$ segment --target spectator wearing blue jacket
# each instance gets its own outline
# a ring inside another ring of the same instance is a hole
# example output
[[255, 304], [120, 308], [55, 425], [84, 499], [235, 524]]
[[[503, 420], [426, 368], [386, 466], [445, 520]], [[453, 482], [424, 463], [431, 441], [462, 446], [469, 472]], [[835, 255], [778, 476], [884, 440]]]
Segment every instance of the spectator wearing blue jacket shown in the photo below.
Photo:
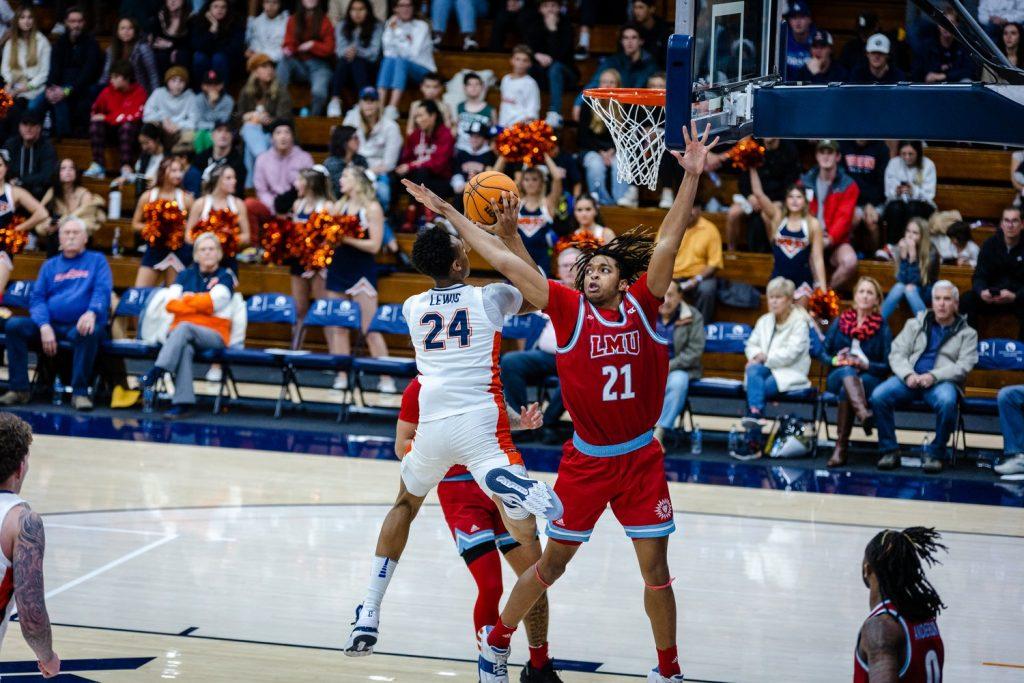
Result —
[[7, 346], [10, 376], [9, 391], [0, 397], [0, 405], [8, 406], [27, 403], [30, 399], [28, 368], [28, 353], [30, 346], [41, 350], [46, 356], [55, 357], [60, 339], [69, 341], [73, 347], [72, 403], [76, 410], [91, 410], [93, 406], [88, 394], [95, 360], [109, 311], [112, 288], [112, 274], [105, 257], [98, 252], [85, 250], [88, 236], [85, 223], [73, 217], [62, 224], [59, 231], [61, 253], [45, 262], [40, 271], [30, 297], [30, 316], [11, 318], [6, 325]]
[[[623, 88], [645, 88], [649, 77], [658, 70], [657, 62], [645, 49], [640, 27], [633, 23], [628, 23], [621, 28], [619, 38], [620, 50], [615, 54], [603, 58], [591, 79], [583, 89], [599, 87], [600, 74], [609, 69], [617, 70]], [[574, 102], [573, 119], [579, 121], [583, 103], [582, 90]]]

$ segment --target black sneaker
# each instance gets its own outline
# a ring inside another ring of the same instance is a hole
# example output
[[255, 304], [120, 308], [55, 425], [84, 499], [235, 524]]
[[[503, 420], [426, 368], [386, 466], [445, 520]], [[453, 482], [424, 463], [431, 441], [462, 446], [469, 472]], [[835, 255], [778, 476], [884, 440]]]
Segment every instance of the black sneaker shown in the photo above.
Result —
[[899, 468], [901, 465], [901, 456], [896, 452], [892, 452], [883, 455], [879, 460], [876, 467], [880, 470], [893, 470]]
[[553, 667], [553, 663], [550, 659], [541, 669], [536, 669], [528, 662], [521, 672], [520, 679], [520, 683], [563, 683], [557, 674]]
[[574, 59], [577, 61], [586, 61], [589, 57], [589, 51], [588, 47], [578, 44], [574, 50]]

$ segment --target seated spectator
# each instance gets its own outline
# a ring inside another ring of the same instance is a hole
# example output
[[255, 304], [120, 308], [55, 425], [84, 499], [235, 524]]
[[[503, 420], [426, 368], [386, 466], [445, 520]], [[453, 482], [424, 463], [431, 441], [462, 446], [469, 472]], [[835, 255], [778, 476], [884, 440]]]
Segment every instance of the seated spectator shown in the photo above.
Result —
[[64, 222], [73, 218], [80, 220], [83, 224], [89, 238], [97, 232], [106, 219], [104, 198], [92, 192], [82, 185], [79, 171], [72, 159], [66, 158], [61, 160], [57, 174], [52, 185], [42, 198], [41, 203], [52, 219], [38, 223], [35, 229], [48, 256], [55, 256], [59, 249], [58, 227]]
[[826, 389], [838, 397], [836, 445], [826, 466], [839, 467], [846, 463], [849, 440], [855, 417], [859, 420], [866, 434], [871, 436], [874, 426], [874, 418], [867, 399], [874, 390], [889, 374], [888, 361], [892, 339], [892, 334], [883, 316], [878, 313], [883, 290], [876, 279], [862, 276], [854, 287], [853, 307], [845, 311], [829, 326], [819, 357], [821, 363], [830, 370], [826, 380]]
[[[854, 244], [862, 247], [862, 251], [871, 254], [881, 246], [879, 226], [885, 202], [885, 191], [884, 174], [891, 156], [887, 145], [883, 141], [848, 140], [840, 142], [840, 154], [845, 170], [855, 181], [860, 191], [852, 223]], [[857, 230], [860, 226], [864, 228], [862, 232]]]
[[820, 225], [824, 228], [824, 248], [833, 270], [830, 286], [834, 289], [845, 289], [853, 279], [857, 266], [857, 255], [850, 243], [853, 216], [859, 195], [859, 187], [840, 165], [839, 144], [833, 140], [822, 140], [817, 143], [816, 154], [817, 165], [802, 176], [801, 183], [812, 195], [809, 207], [810, 213], [816, 216]]
[[792, 80], [792, 75], [804, 68], [812, 57], [812, 40], [814, 33], [814, 27], [809, 6], [802, 0], [795, 0], [789, 3], [788, 10], [783, 16], [788, 26], [788, 39], [786, 47], [786, 60], [784, 80]]
[[528, 73], [533, 63], [533, 53], [527, 45], [518, 45], [513, 48], [510, 60], [512, 71], [503, 76], [500, 83], [501, 103], [498, 114], [498, 126], [505, 128], [517, 123], [539, 119], [541, 102], [539, 85]]
[[[558, 346], [553, 325], [548, 318], [544, 328], [531, 349], [506, 352], [500, 356], [500, 372], [507, 406], [529, 406], [528, 387], [542, 385], [548, 378], [556, 375], [556, 351]], [[564, 411], [559, 387], [550, 395], [548, 405], [544, 411], [542, 441], [547, 444], [556, 444], [562, 442], [556, 428]], [[578, 249], [571, 247], [560, 252], [557, 261], [557, 273], [559, 282], [570, 288], [576, 288], [576, 271], [574, 267], [581, 253]]]
[[[49, 216], [43, 206], [25, 189], [8, 182], [6, 178], [11, 169], [8, 152], [0, 148], [0, 195], [0, 226], [6, 227], [10, 225], [18, 211], [30, 217], [15, 228], [19, 232], [28, 232], [38, 225], [48, 220]], [[0, 245], [0, 292], [5, 292], [13, 269], [13, 255], [8, 252], [5, 245]], [[4, 309], [0, 309], [1, 315]]]
[[496, 10], [492, 24], [489, 51], [499, 53], [505, 52], [507, 36], [511, 33], [513, 37], [513, 42], [519, 42], [529, 28], [532, 23], [538, 20], [537, 10], [532, 0], [507, 0], [495, 4]]
[[454, 141], [451, 131], [444, 123], [439, 109], [433, 101], [425, 100], [414, 110], [413, 114], [416, 130], [406, 138], [395, 173], [400, 178], [407, 178], [415, 183], [424, 185], [442, 197], [450, 196], [450, 187], [451, 167], [454, 149]]
[[235, 132], [229, 119], [217, 121], [211, 132], [211, 138], [212, 146], [196, 156], [193, 162], [193, 168], [198, 169], [201, 175], [209, 166], [227, 165], [234, 169], [237, 180], [236, 196], [244, 198], [244, 190], [247, 177], [247, 172], [241, 151], [237, 148]]
[[[248, 216], [237, 196], [238, 179], [232, 167], [224, 165], [207, 168], [203, 175], [203, 195], [194, 201], [189, 212], [186, 234], [186, 244], [191, 245], [199, 237], [194, 234], [197, 230], [201, 231], [212, 211], [226, 212], [235, 215], [237, 247], [239, 252], [252, 243], [252, 233]], [[222, 254], [221, 265], [238, 275], [238, 262], [234, 254]]]
[[173, 66], [180, 66], [188, 70], [191, 64], [191, 42], [189, 18], [191, 10], [186, 7], [185, 0], [164, 0], [156, 16], [155, 26], [150, 41], [156, 62], [158, 73], [164, 73]]
[[833, 60], [833, 39], [830, 33], [822, 29], [817, 29], [811, 37], [811, 56], [800, 69], [796, 71], [795, 80], [803, 83], [820, 84], [825, 84], [847, 80], [848, 72], [844, 66]]
[[[595, 74], [583, 89], [599, 87], [600, 75], [609, 69], [615, 69], [619, 75], [620, 87], [633, 88], [644, 88], [648, 78], [658, 70], [657, 63], [645, 49], [640, 29], [634, 24], [628, 23], [621, 28], [619, 36], [619, 52], [601, 59]], [[574, 101], [573, 119], [579, 122], [582, 109], [582, 93]]]
[[[421, 103], [428, 100], [435, 103], [442, 116], [443, 125], [453, 129], [455, 125], [454, 118], [450, 108], [443, 98], [445, 90], [444, 82], [440, 74], [434, 73], [426, 74], [420, 84], [421, 97], [413, 102], [410, 106], [410, 112], [414, 112]], [[411, 134], [415, 129], [414, 119], [411, 115], [407, 122], [406, 135]]]
[[359, 153], [359, 138], [354, 127], [346, 125], [332, 126], [328, 146], [328, 157], [324, 159], [323, 165], [328, 171], [330, 175], [329, 182], [330, 187], [335, 188], [339, 187], [341, 175], [345, 168], [350, 165], [358, 166], [365, 170], [369, 165], [368, 161]]
[[175, 233], [180, 233], [182, 237], [182, 247], [173, 251], [162, 245], [148, 245], [138, 270], [134, 287], [168, 286], [175, 281], [176, 276], [190, 265], [192, 257], [191, 249], [187, 245], [187, 221], [193, 202], [193, 196], [181, 189], [186, 165], [174, 157], [168, 157], [161, 160], [153, 188], [138, 198], [132, 221], [132, 228], [137, 233], [142, 233], [146, 227], [151, 205], [160, 200], [168, 200], [176, 202], [181, 211], [181, 218], [172, 228]]
[[324, 115], [329, 97], [333, 70], [331, 64], [335, 50], [335, 40], [334, 27], [322, 9], [319, 0], [300, 0], [300, 7], [288, 20], [283, 48], [284, 57], [279, 65], [278, 78], [283, 87], [293, 83], [309, 84], [312, 97], [309, 112], [316, 117]]
[[168, 69], [164, 76], [165, 86], [156, 89], [147, 99], [143, 112], [143, 122], [159, 126], [168, 139], [180, 140], [191, 144], [195, 132], [198, 112], [194, 102], [196, 96], [188, 87], [188, 72], [184, 67], [176, 66]]
[[51, 48], [49, 40], [38, 30], [34, 9], [24, 6], [18, 11], [11, 29], [10, 38], [3, 45], [0, 73], [4, 81], [6, 92], [15, 99], [15, 111], [11, 113], [16, 118], [19, 112], [30, 106], [39, 95], [43, 94], [50, 70]]
[[[924, 54], [916, 55], [914, 79], [928, 83], [940, 83], [970, 81], [977, 69], [969, 51], [944, 26], [936, 24], [937, 36]], [[955, 27], [958, 22], [958, 16], [955, 11], [948, 9], [943, 13]]]
[[959, 292], [951, 282], [941, 279], [932, 288], [932, 312], [919, 314], [908, 322], [892, 344], [889, 361], [894, 375], [878, 386], [872, 393], [870, 400], [878, 431], [879, 469], [888, 470], [898, 468], [901, 464], [895, 426], [895, 409], [912, 401], [925, 401], [936, 414], [935, 437], [925, 448], [922, 469], [929, 474], [941, 473], [947, 454], [947, 441], [955, 429], [959, 401], [967, 375], [977, 363], [977, 333], [958, 312]]
[[768, 400], [784, 393], [809, 387], [810, 355], [810, 320], [802, 308], [794, 305], [794, 283], [784, 277], [774, 277], [768, 283], [766, 290], [769, 311], [758, 319], [746, 344], [745, 353], [748, 361], [745, 373], [745, 383], [747, 398], [747, 417], [744, 421], [745, 426], [753, 427], [761, 421]]
[[674, 32], [674, 26], [657, 15], [656, 3], [652, 0], [633, 0], [631, 5], [633, 22], [638, 26], [645, 48], [654, 58], [660, 69], [664, 69], [666, 65], [668, 40]]
[[1003, 210], [999, 229], [996, 234], [986, 240], [980, 249], [975, 270], [972, 279], [972, 289], [963, 295], [963, 311], [972, 327], [978, 329], [980, 315], [1005, 311], [1011, 312], [1017, 317], [1019, 324], [1018, 338], [1024, 340], [1024, 245], [1021, 240], [1022, 220], [1022, 210], [1017, 207], [1008, 207]]
[[141, 192], [154, 184], [158, 173], [159, 167], [166, 155], [165, 137], [163, 131], [157, 124], [148, 123], [143, 125], [139, 131], [138, 138], [139, 155], [133, 167], [122, 169], [121, 175], [112, 182], [112, 186], [120, 186], [126, 183], [134, 183], [137, 192]]
[[[999, 35], [999, 40], [995, 41], [1011, 65], [1020, 68], [1024, 67], [1024, 44], [1021, 40], [1023, 30], [1021, 24], [1014, 22], [1008, 22], [1003, 25]], [[987, 83], [1004, 82], [987, 69], [982, 68], [981, 80]]]
[[899, 242], [897, 256], [895, 263], [896, 282], [884, 300], [881, 311], [883, 318], [888, 319], [904, 299], [914, 315], [924, 312], [927, 308], [925, 302], [930, 299], [931, 286], [938, 278], [940, 261], [938, 253], [931, 243], [930, 233], [927, 222], [920, 218], [913, 218], [907, 225], [904, 236]]
[[689, 382], [700, 378], [702, 374], [701, 360], [704, 350], [706, 338], [704, 319], [699, 311], [687, 305], [683, 298], [683, 293], [679, 283], [671, 283], [659, 309], [657, 325], [657, 334], [669, 342], [669, 372], [666, 385], [666, 392], [662, 412], [656, 424], [654, 436], [660, 443], [665, 444], [665, 435], [674, 429], [675, 422], [686, 406]]
[[483, 80], [476, 72], [467, 72], [463, 77], [463, 88], [466, 99], [457, 105], [455, 117], [456, 133], [456, 149], [471, 151], [473, 147], [470, 141], [471, 129], [474, 124], [478, 124], [480, 130], [488, 130], [496, 123], [496, 115], [494, 109], [486, 100], [486, 88]]
[[276, 68], [274, 63], [266, 54], [256, 54], [248, 59], [247, 66], [249, 77], [239, 94], [237, 109], [242, 121], [240, 135], [244, 143], [244, 159], [247, 172], [248, 187], [252, 187], [254, 179], [254, 167], [257, 157], [269, 149], [271, 144], [271, 132], [267, 129], [274, 120], [289, 120], [292, 116], [292, 102], [287, 88], [276, 79]]
[[872, 35], [881, 32], [877, 14], [866, 10], [858, 15], [855, 25], [855, 34], [844, 45], [838, 60], [846, 69], [848, 73], [852, 73], [860, 64], [867, 63], [866, 50], [867, 42]]
[[603, 221], [598, 204], [591, 195], [584, 194], [576, 197], [573, 202], [573, 214], [570, 224], [570, 236], [574, 237], [582, 235], [587, 235], [600, 244], [606, 244], [612, 241], [615, 237], [614, 231], [601, 225]]
[[382, 59], [376, 85], [385, 104], [384, 116], [393, 120], [399, 119], [398, 108], [402, 95], [410, 80], [418, 84], [426, 74], [436, 71], [430, 25], [416, 17], [413, 0], [397, 0], [392, 15], [386, 23], [382, 37]]
[[686, 300], [700, 312], [702, 319], [710, 321], [714, 319], [717, 291], [717, 282], [716, 273], [724, 267], [721, 235], [716, 225], [702, 215], [700, 205], [695, 201], [691, 214], [687, 218], [687, 227], [679, 250], [676, 255], [673, 270], [673, 278], [679, 282], [681, 290]]
[[192, 83], [200, 83], [207, 72], [211, 70], [218, 72], [223, 80], [229, 80], [237, 73], [244, 49], [245, 25], [235, 19], [236, 13], [229, 11], [228, 0], [207, 0], [201, 9], [192, 16], [190, 30], [192, 45]]
[[65, 11], [64, 21], [65, 31], [55, 42], [51, 54], [50, 67], [45, 90], [31, 106], [44, 115], [48, 110], [53, 112], [53, 133], [58, 139], [73, 134], [87, 136], [88, 110], [92, 103], [92, 88], [100, 76], [102, 61], [99, 45], [93, 35], [87, 31], [84, 13], [78, 8], [72, 7]]
[[795, 283], [795, 297], [803, 305], [816, 289], [825, 289], [824, 242], [823, 231], [817, 218], [809, 214], [807, 198], [804, 190], [797, 186], [792, 186], [786, 191], [783, 207], [778, 206], [764, 194], [758, 169], [751, 169], [750, 174], [752, 192], [761, 208], [761, 215], [767, 229], [768, 239], [772, 245], [773, 261], [772, 279], [781, 277]]
[[[526, 43], [533, 52], [530, 74], [540, 87], [546, 88], [550, 97], [546, 119], [547, 123], [554, 128], [560, 128], [563, 122], [562, 117], [563, 94], [567, 87], [572, 90], [578, 81], [579, 75], [574, 64], [573, 49], [573, 29], [570, 21], [561, 11], [561, 0], [540, 0], [540, 18], [532, 24], [526, 35]], [[642, 8], [648, 7], [642, 0], [637, 0]]]
[[431, 21], [433, 28], [433, 49], [440, 49], [443, 37], [446, 32], [450, 15], [455, 11], [462, 39], [462, 52], [479, 51], [479, 45], [475, 38], [477, 14], [479, 5], [472, 0], [434, 0], [431, 4]]
[[266, 55], [273, 63], [279, 63], [283, 58], [283, 46], [289, 14], [288, 10], [282, 10], [282, 0], [262, 0], [259, 4], [261, 11], [258, 15], [248, 17], [245, 38], [245, 57], [248, 61], [258, 54]]
[[152, 388], [163, 375], [170, 373], [174, 375], [175, 387], [171, 408], [163, 414], [166, 419], [176, 419], [188, 416], [193, 411], [196, 401], [193, 385], [193, 359], [196, 352], [200, 351], [226, 348], [230, 340], [231, 324], [229, 308], [237, 283], [236, 275], [221, 265], [222, 248], [217, 238], [211, 233], [204, 233], [198, 237], [194, 246], [195, 263], [179, 274], [171, 288], [166, 310], [173, 315], [170, 332], [160, 351], [153, 367], [138, 379], [142, 388]]
[[296, 145], [292, 122], [285, 120], [280, 120], [271, 125], [272, 137], [272, 147], [259, 156], [254, 167], [254, 184], [257, 197], [245, 199], [249, 225], [260, 226], [266, 218], [270, 218], [275, 196], [285, 193], [293, 187], [301, 170], [310, 168], [313, 164], [311, 155]]
[[161, 86], [154, 54], [151, 47], [145, 40], [137, 22], [128, 16], [118, 20], [115, 33], [108, 48], [100, 82], [101, 87], [110, 84], [113, 66], [122, 61], [128, 61], [132, 70], [131, 81], [138, 84], [147, 95]]
[[897, 155], [890, 160], [885, 170], [885, 183], [886, 203], [883, 218], [886, 229], [886, 244], [895, 244], [902, 236], [902, 232], [909, 219], [916, 216], [927, 219], [935, 209], [934, 202], [937, 184], [937, 176], [934, 162], [923, 155], [923, 144], [919, 141], [900, 141]]
[[121, 173], [130, 175], [136, 156], [137, 137], [142, 123], [142, 115], [147, 96], [144, 88], [134, 82], [133, 67], [127, 62], [119, 62], [110, 69], [110, 83], [101, 92], [92, 106], [90, 120], [90, 138], [93, 162], [83, 175], [87, 177], [102, 178], [108, 173], [105, 167], [105, 149], [112, 139], [117, 140]]
[[453, 163], [453, 174], [451, 180], [451, 187], [457, 199], [461, 201], [462, 194], [468, 180], [477, 174], [489, 169], [495, 165], [497, 157], [490, 144], [490, 127], [476, 121], [471, 124], [468, 134], [468, 146], [463, 148], [456, 147]]
[[[741, 174], [739, 178], [740, 197], [734, 197], [726, 216], [726, 236], [728, 251], [737, 251], [741, 241], [744, 217], [746, 217], [746, 251], [760, 253], [771, 251], [771, 245], [766, 236], [767, 232], [761, 217], [761, 205], [752, 192], [749, 174]], [[764, 159], [758, 170], [764, 194], [773, 202], [783, 202], [787, 192], [799, 179], [801, 172], [798, 148], [793, 141], [776, 138], [763, 138], [762, 143], [765, 148]], [[674, 197], [674, 190], [669, 187], [669, 198]]]
[[[329, 299], [343, 298], [356, 302], [360, 307], [361, 329], [372, 357], [384, 357], [388, 355], [388, 347], [381, 333], [368, 331], [378, 307], [376, 254], [380, 252], [384, 234], [384, 211], [376, 199], [374, 187], [364, 168], [350, 165], [342, 172], [339, 183], [340, 197], [337, 203], [331, 210], [334, 215], [355, 215], [366, 232], [366, 238], [345, 237], [336, 249], [326, 275], [326, 294]], [[328, 328], [326, 333], [330, 353], [350, 355], [352, 351], [351, 335], [348, 329]], [[394, 379], [388, 376], [381, 376], [377, 389], [385, 393], [397, 393]], [[333, 389], [347, 389], [347, 373], [341, 372], [335, 377]]]
[[[551, 183], [550, 190], [546, 191], [546, 181], [544, 173], [537, 167], [528, 167], [521, 172], [518, 183], [520, 196], [518, 230], [521, 238], [529, 255], [546, 274], [550, 274], [552, 250], [557, 239], [557, 234], [553, 227], [562, 195], [562, 175], [550, 156], [545, 156], [545, 164]], [[506, 163], [504, 157], [499, 157], [495, 165], [495, 171], [502, 172]]]
[[24, 188], [37, 199], [41, 198], [51, 184], [56, 171], [57, 161], [56, 152], [52, 144], [42, 136], [42, 119], [40, 113], [29, 111], [24, 114], [18, 126], [18, 134], [5, 141], [4, 150], [8, 153], [10, 161], [9, 182]]
[[978, 21], [995, 41], [1000, 29], [1011, 23], [1024, 24], [1024, 4], [1017, 0], [980, 0], [977, 4], [977, 13]]
[[1003, 386], [997, 395], [998, 411], [1001, 432], [1004, 440], [1003, 455], [1000, 462], [993, 467], [994, 471], [1003, 476], [1024, 473], [1024, 385]]
[[[603, 206], [612, 205], [634, 207], [638, 205], [639, 193], [638, 188], [619, 179], [617, 152], [610, 131], [602, 120], [589, 106], [579, 115], [577, 146], [581, 154], [581, 161], [584, 173], [587, 192]], [[600, 74], [598, 88], [613, 88], [622, 87], [618, 72], [613, 69], [608, 69]]]
[[947, 250], [939, 249], [940, 258], [945, 262], [957, 265], [976, 268], [981, 248], [973, 240], [969, 224], [961, 220], [957, 220], [947, 228], [945, 244], [949, 245]]
[[72, 219], [63, 223], [59, 230], [61, 254], [47, 260], [40, 269], [30, 296], [30, 316], [8, 319], [5, 329], [9, 371], [9, 389], [0, 399], [0, 405], [10, 406], [28, 403], [31, 397], [28, 370], [28, 352], [30, 347], [39, 348], [46, 357], [55, 357], [58, 350], [58, 341], [67, 340], [72, 344], [74, 357], [71, 384], [73, 391], [72, 405], [77, 410], [91, 410], [93, 406], [88, 394], [93, 376], [93, 368], [110, 307], [110, 299], [113, 285], [111, 271], [104, 256], [98, 252], [86, 250], [87, 234], [84, 224], [80, 220]]
[[[212, 142], [212, 131], [219, 122], [227, 122], [231, 120], [235, 105], [233, 98], [224, 92], [224, 83], [222, 77], [214, 70], [209, 70], [203, 77], [200, 92], [194, 97], [193, 102], [196, 136], [194, 142], [196, 153], [202, 153], [209, 149]], [[244, 182], [244, 174], [240, 176]]]
[[877, 33], [869, 37], [866, 44], [866, 60], [855, 66], [849, 77], [851, 82], [867, 84], [894, 84], [906, 80], [905, 74], [890, 63], [891, 40], [882, 33]]
[[381, 104], [376, 89], [368, 87], [361, 92], [358, 106], [353, 108], [346, 114], [343, 123], [354, 127], [357, 132], [360, 153], [368, 162], [370, 171], [376, 175], [375, 184], [378, 200], [387, 212], [390, 205], [391, 192], [389, 175], [397, 166], [403, 143], [401, 132], [395, 121], [382, 116]]
[[[381, 58], [383, 25], [374, 14], [372, 6], [365, 0], [351, 0], [343, 21], [335, 25], [335, 37], [337, 60], [331, 90], [332, 98], [327, 108], [327, 117], [341, 117], [344, 102], [353, 102], [363, 90], [376, 84], [377, 66]], [[347, 99], [343, 96], [347, 93], [351, 94]]]

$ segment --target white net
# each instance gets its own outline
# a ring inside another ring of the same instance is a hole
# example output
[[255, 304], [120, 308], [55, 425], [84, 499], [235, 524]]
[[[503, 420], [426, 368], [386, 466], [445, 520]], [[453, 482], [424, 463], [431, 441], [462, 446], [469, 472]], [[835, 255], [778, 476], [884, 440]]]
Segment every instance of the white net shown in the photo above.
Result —
[[[585, 92], [584, 99], [609, 130], [616, 148], [617, 176], [620, 181], [645, 186], [652, 190], [656, 189], [660, 166], [665, 152], [665, 111], [662, 98], [660, 104], [641, 104], [631, 102], [629, 96], [623, 101], [607, 94], [591, 95]], [[656, 91], [637, 91], [654, 93]]]

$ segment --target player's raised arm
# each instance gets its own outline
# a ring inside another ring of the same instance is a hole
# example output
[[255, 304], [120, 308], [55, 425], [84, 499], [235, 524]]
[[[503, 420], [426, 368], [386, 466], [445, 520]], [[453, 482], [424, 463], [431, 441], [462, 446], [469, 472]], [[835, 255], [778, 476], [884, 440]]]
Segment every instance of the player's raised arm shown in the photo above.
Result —
[[684, 179], [669, 211], [666, 215], [659, 230], [659, 238], [649, 264], [647, 279], [647, 285], [652, 294], [660, 298], [664, 296], [671, 282], [674, 262], [690, 217], [696, 194], [700, 177], [703, 172], [709, 149], [718, 144], [718, 136], [708, 144], [710, 132], [710, 124], [706, 127], [702, 137], [698, 135], [696, 124], [692, 119], [690, 132], [684, 127], [682, 131], [686, 145], [685, 154], [673, 150], [671, 153], [685, 170]]
[[[403, 179], [403, 183], [414, 198], [426, 207], [447, 219], [471, 248], [475, 250], [522, 293], [524, 298], [539, 309], [546, 308], [548, 301], [548, 283], [546, 277], [532, 264], [528, 263], [508, 249], [502, 240], [479, 227], [423, 185], [419, 185]], [[499, 223], [511, 213], [512, 205], [506, 196], [499, 208]]]

